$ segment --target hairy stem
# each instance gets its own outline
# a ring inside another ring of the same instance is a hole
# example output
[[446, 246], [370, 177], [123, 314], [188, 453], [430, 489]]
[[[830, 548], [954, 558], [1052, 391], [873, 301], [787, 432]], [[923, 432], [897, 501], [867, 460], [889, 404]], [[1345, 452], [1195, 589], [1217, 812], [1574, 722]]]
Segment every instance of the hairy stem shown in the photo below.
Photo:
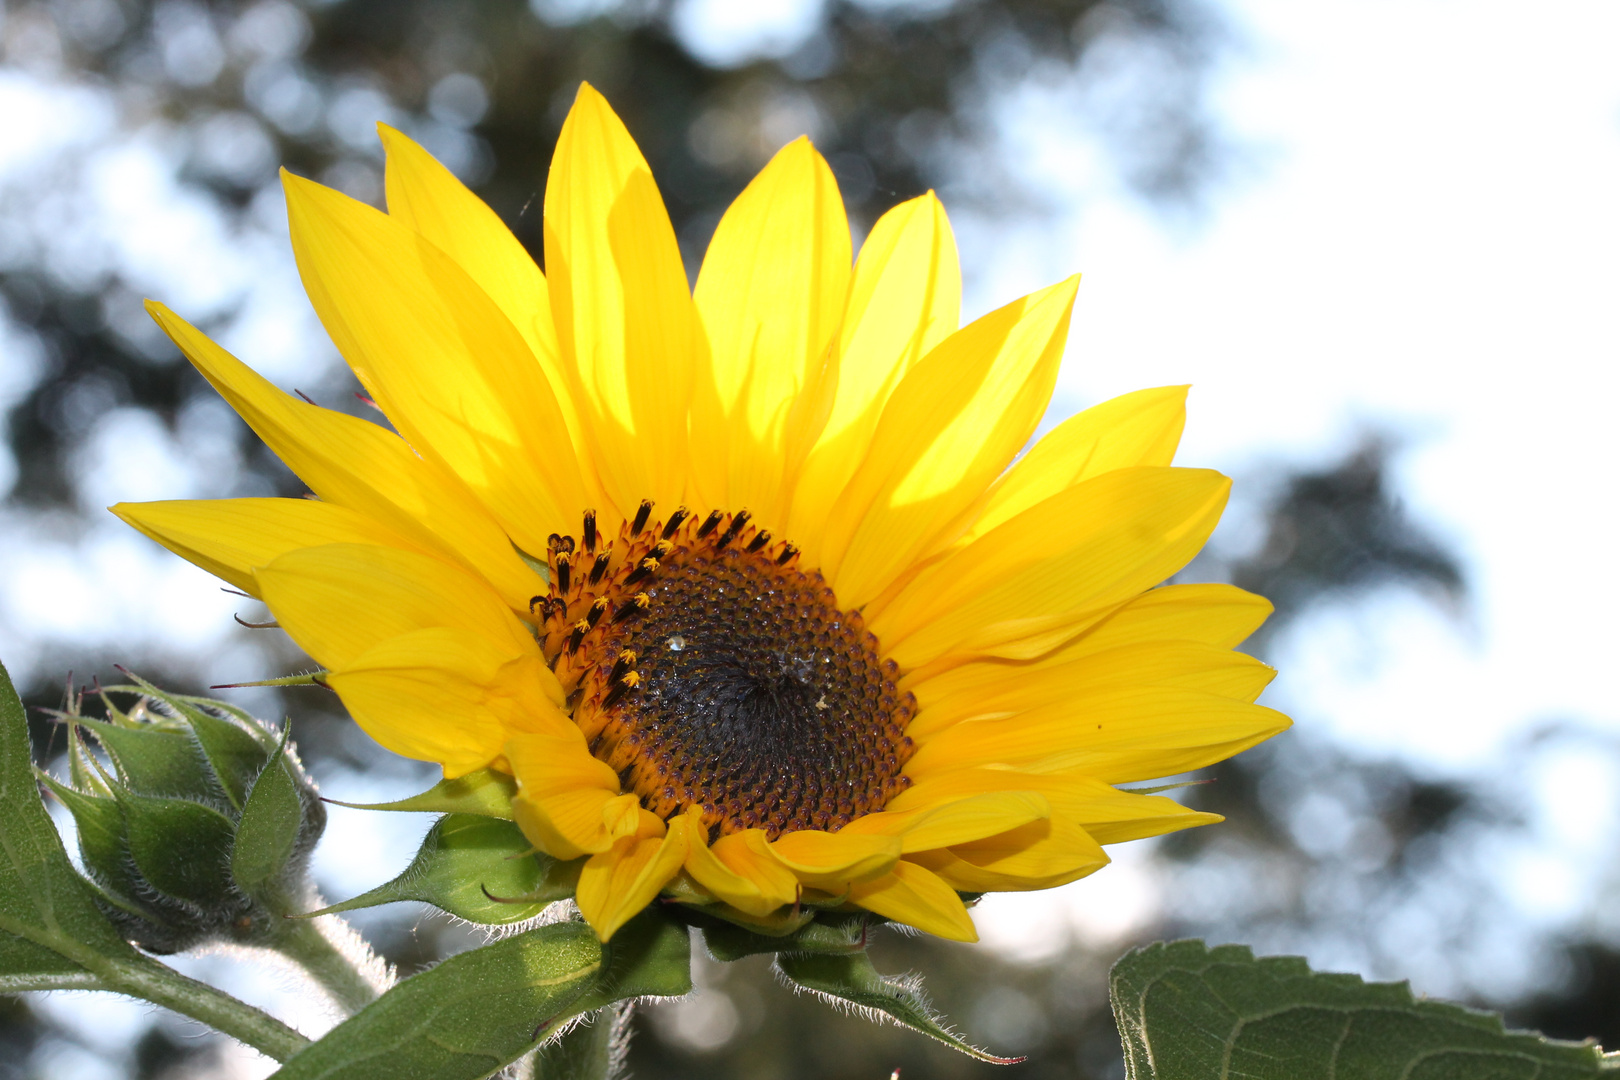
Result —
[[135, 961], [101, 958], [85, 965], [95, 971], [102, 988], [163, 1006], [233, 1037], [278, 1061], [284, 1061], [311, 1043], [308, 1038], [264, 1012], [223, 992], [142, 957]]
[[557, 1039], [540, 1048], [535, 1059], [534, 1080], [611, 1080], [620, 1075], [628, 1045], [629, 1027], [633, 1010], [633, 1002], [620, 1002], [602, 1007], [588, 1021], [577, 1024]]
[[283, 919], [269, 947], [296, 963], [327, 993], [346, 1015], [352, 1015], [373, 1001], [393, 983], [393, 977], [387, 966], [373, 953], [368, 944], [340, 918], [330, 915], [311, 919]]

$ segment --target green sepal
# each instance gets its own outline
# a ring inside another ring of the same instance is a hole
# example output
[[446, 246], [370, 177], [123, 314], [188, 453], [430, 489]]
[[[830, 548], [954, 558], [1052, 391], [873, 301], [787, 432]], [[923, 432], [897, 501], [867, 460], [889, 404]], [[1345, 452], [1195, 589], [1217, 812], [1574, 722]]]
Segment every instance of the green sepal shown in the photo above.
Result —
[[327, 800], [341, 806], [366, 810], [468, 814], [508, 820], [512, 818], [511, 801], [516, 792], [516, 782], [511, 776], [493, 769], [486, 768], [457, 778], [442, 780], [426, 791], [402, 800], [386, 803], [366, 804]]
[[449, 814], [440, 818], [428, 833], [411, 864], [398, 877], [359, 896], [309, 914], [316, 915], [349, 911], [399, 901], [423, 901], [462, 919], [486, 925], [503, 925], [525, 921], [539, 914], [550, 903], [573, 895], [573, 881], [548, 881], [548, 872], [556, 861], [532, 851], [532, 845], [512, 822], [466, 814]]
[[521, 560], [540, 578], [548, 589], [551, 583], [551, 570], [546, 560], [535, 557], [513, 542], [512, 547]]
[[229, 684], [216, 684], [209, 689], [226, 689], [272, 687], [314, 686], [327, 687], [325, 679], [330, 673], [324, 669], [317, 669], [312, 671], [280, 677]]
[[188, 703], [173, 701], [174, 707], [183, 713], [197, 742], [233, 808], [243, 810], [247, 802], [249, 790], [270, 758], [270, 753], [259, 739], [235, 722], [209, 713]]
[[128, 906], [138, 893], [128, 867], [128, 850], [123, 814], [114, 798], [76, 790], [41, 770], [36, 770], [37, 777], [70, 812], [75, 821], [83, 865], [87, 872], [104, 891], [116, 894], [121, 906]]
[[812, 922], [817, 916], [816, 910], [800, 906], [786, 906], [766, 916], [752, 916], [724, 904], [710, 904], [694, 910], [706, 916], [741, 928], [753, 934], [779, 940], [788, 938]]
[[709, 952], [717, 961], [732, 962], [751, 955], [787, 952], [843, 955], [863, 951], [867, 945], [868, 931], [875, 920], [864, 914], [820, 918], [805, 924], [793, 933], [781, 936], [766, 936], [732, 923], [708, 917], [712, 913], [704, 912], [692, 920], [700, 927]]
[[1109, 993], [1123, 1042], [1128, 1080], [1201, 1080], [1218, 1075], [1273, 1080], [1335, 1076], [1371, 1079], [1474, 1080], [1484, 1077], [1537, 1077], [1541, 1080], [1575, 1080], [1620, 1072], [1620, 1054], [1605, 1054], [1595, 1044], [1552, 1041], [1531, 1033], [1506, 1031], [1500, 1016], [1441, 1002], [1415, 999], [1406, 983], [1366, 983], [1356, 975], [1315, 973], [1298, 957], [1255, 958], [1247, 946], [1207, 947], [1201, 940], [1153, 944], [1126, 954], [1113, 966]]
[[223, 797], [224, 793], [200, 747], [178, 723], [152, 714], [154, 721], [133, 726], [84, 718], [77, 720], [78, 727], [91, 733], [108, 753], [119, 779], [126, 788], [151, 795], [180, 795]]
[[230, 857], [234, 827], [230, 818], [216, 809], [188, 799], [146, 795], [115, 788], [115, 797], [124, 816], [130, 855], [141, 876], [152, 887], [171, 897], [211, 910], [237, 906], [223, 871]]
[[247, 794], [230, 852], [231, 875], [239, 888], [250, 894], [260, 894], [282, 874], [297, 848], [304, 823], [304, 804], [285, 755], [285, 749], [290, 729], [289, 723], [283, 727], [280, 742], [267, 764], [262, 767]]
[[110, 797], [112, 793], [108, 778], [103, 768], [86, 746], [77, 719], [61, 714], [69, 723], [68, 751], [69, 780], [76, 789], [92, 794]]
[[468, 1080], [485, 1077], [532, 1050], [561, 1021], [578, 1014], [572, 1006], [595, 986], [604, 970], [604, 949], [584, 922], [549, 924], [458, 955], [408, 978], [291, 1059], [273, 1075], [275, 1080], [398, 1080], [403, 1077]]
[[932, 1011], [915, 977], [889, 977], [877, 972], [865, 951], [840, 955], [803, 953], [782, 953], [777, 956], [777, 969], [795, 986], [829, 999], [881, 1014], [899, 1025], [931, 1037], [960, 1052], [979, 1060], [995, 1064], [1014, 1064], [1025, 1059], [1000, 1057], [973, 1046], [948, 1029]]

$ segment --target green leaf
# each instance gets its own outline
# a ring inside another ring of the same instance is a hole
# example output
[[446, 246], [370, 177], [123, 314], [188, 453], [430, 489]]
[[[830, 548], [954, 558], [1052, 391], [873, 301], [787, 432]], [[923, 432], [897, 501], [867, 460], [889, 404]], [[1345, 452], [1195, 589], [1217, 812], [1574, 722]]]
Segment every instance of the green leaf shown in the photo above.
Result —
[[399, 901], [424, 901], [460, 918], [487, 925], [505, 925], [533, 918], [550, 903], [573, 895], [571, 882], [548, 882], [546, 871], [553, 861], [543, 855], [531, 855], [532, 845], [513, 822], [465, 814], [446, 814], [433, 825], [409, 867], [396, 878], [361, 895], [311, 914], [335, 913]]
[[136, 959], [137, 953], [121, 938], [98, 909], [90, 886], [74, 871], [40, 797], [31, 762], [30, 742], [25, 714], [4, 667], [0, 665], [0, 818], [5, 824], [0, 830], [0, 985], [17, 989], [34, 988], [40, 981], [65, 980], [62, 984], [93, 985], [93, 976], [75, 957], [91, 951], [99, 955]]
[[777, 968], [793, 985], [837, 1002], [849, 1003], [873, 1019], [885, 1017], [900, 1025], [929, 1036], [966, 1055], [994, 1064], [1014, 1064], [1025, 1059], [1000, 1057], [974, 1047], [949, 1030], [933, 1012], [922, 992], [917, 977], [885, 977], [877, 972], [865, 951], [841, 955], [800, 953], [782, 953], [777, 960]]
[[1247, 946], [1208, 947], [1198, 940], [1156, 944], [1125, 954], [1111, 973], [1111, 1002], [1123, 1041], [1129, 1080], [1203, 1080], [1239, 1076], [1256, 1080], [1285, 1080], [1331, 1076], [1346, 1080], [1572, 1080], [1620, 1071], [1620, 1055], [1604, 1055], [1596, 1045], [1552, 1041], [1530, 1033], [1506, 1031], [1499, 1016], [1436, 1001], [1415, 1000], [1407, 983], [1365, 983], [1356, 975], [1315, 973], [1298, 957], [1255, 958]]
[[238, 886], [250, 894], [257, 894], [283, 871], [297, 844], [303, 819], [303, 806], [285, 754], [289, 725], [283, 727], [280, 743], [253, 783], [245, 804], [230, 852], [231, 873]]
[[685, 924], [674, 920], [654, 909], [637, 916], [619, 930], [606, 946], [607, 968], [597, 988], [593, 990], [591, 1008], [626, 999], [653, 996], [681, 996], [691, 991], [689, 931]]
[[604, 952], [589, 927], [579, 921], [546, 925], [459, 955], [405, 980], [293, 1058], [274, 1075], [275, 1080], [473, 1080], [501, 1068], [533, 1048], [556, 1020], [575, 1015], [572, 1005], [594, 987], [603, 970]]
[[791, 934], [778, 937], [755, 933], [733, 923], [702, 917], [693, 920], [700, 926], [708, 951], [717, 961], [730, 962], [754, 954], [787, 952], [841, 955], [864, 951], [871, 920], [865, 915], [824, 916]]
[[455, 779], [443, 780], [428, 790], [412, 797], [389, 803], [365, 804], [328, 800], [337, 804], [357, 809], [388, 811], [408, 811], [469, 814], [511, 820], [510, 802], [516, 791], [516, 784], [512, 776], [487, 768]]

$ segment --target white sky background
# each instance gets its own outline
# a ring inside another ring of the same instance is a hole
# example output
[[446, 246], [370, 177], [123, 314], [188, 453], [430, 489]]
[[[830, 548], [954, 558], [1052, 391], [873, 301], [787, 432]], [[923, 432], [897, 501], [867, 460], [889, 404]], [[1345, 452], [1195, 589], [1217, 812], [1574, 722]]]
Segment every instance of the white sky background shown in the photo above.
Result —
[[[1367, 755], [1396, 754], [1424, 771], [1467, 775], [1497, 768], [1505, 749], [1537, 723], [1565, 718], [1620, 737], [1613, 675], [1620, 576], [1615, 574], [1616, 494], [1610, 463], [1620, 356], [1620, 5], [1600, 0], [1533, 4], [1447, 0], [1232, 0], [1219, 8], [1235, 37], [1213, 86], [1212, 113], [1242, 152], [1237, 173], [1212, 194], [1208, 217], [1195, 227], [1170, 228], [1111, 179], [1096, 141], [1071, 127], [1077, 85], [1068, 80], [1032, 86], [1002, 108], [1003, 164], [1063, 207], [1054, 223], [957, 220], [973, 315], [1078, 269], [1085, 273], [1058, 405], [1064, 412], [1143, 385], [1195, 384], [1182, 461], [1243, 476], [1264, 460], [1330, 461], [1368, 425], [1413, 436], [1397, 477], [1410, 509], [1465, 556], [1474, 606], [1460, 622], [1395, 593], [1307, 617], [1285, 643], [1270, 701]], [[91, 640], [160, 642], [180, 656], [223, 641], [233, 603], [207, 578], [109, 521], [85, 538], [0, 534], [0, 650], [16, 665], [48, 632]], [[221, 247], [151, 164], [163, 151], [137, 142], [123, 150], [118, 216], [125, 224], [170, 220], [175, 229], [126, 234], [179, 309], [187, 291], [243, 273], [249, 257], [267, 286], [255, 292], [252, 325], [279, 329], [271, 340], [233, 334], [230, 344], [285, 385], [317, 369], [327, 350], [299, 355], [309, 327], [281, 236], [273, 253], [253, 234], [246, 255], [211, 255], [203, 273], [173, 267], [179, 246]], [[1529, 920], [1569, 919], [1600, 884], [1586, 858], [1616, 847], [1613, 772], [1574, 752], [1528, 782], [1539, 795], [1537, 851], [1503, 855]], [[1016, 944], [1037, 916], [1066, 919], [1081, 935], [1122, 937], [1155, 908], [1152, 884], [1137, 856], [1093, 879], [1050, 894], [990, 899], [980, 910], [981, 929], [998, 945]], [[794, 40], [802, 2], [750, 5], [764, 29], [735, 21], [739, 6], [693, 0], [677, 26], [720, 59]], [[113, 427], [96, 452], [135, 484], [121, 498], [209, 495], [207, 479], [178, 463], [161, 435]], [[25, 359], [6, 341], [0, 344], [0, 397]], [[352, 858], [343, 882], [359, 891], [405, 862], [405, 854], [358, 881]], [[0, 148], [0, 171], [18, 168], [17, 139]], [[15, 103], [26, 88], [0, 84], [0, 101]], [[94, 123], [94, 103], [66, 104]], [[146, 490], [167, 475], [173, 489]]]
[[[1085, 272], [1059, 400], [1071, 409], [1144, 385], [1194, 384], [1181, 461], [1243, 475], [1263, 459], [1330, 460], [1369, 427], [1410, 436], [1396, 479], [1409, 509], [1464, 556], [1474, 605], [1459, 623], [1413, 597], [1390, 593], [1301, 619], [1275, 658], [1281, 673], [1266, 700], [1367, 755], [1396, 755], [1426, 773], [1493, 773], [1510, 746], [1546, 720], [1571, 720], [1605, 734], [1620, 734], [1620, 702], [1615, 694], [1616, 486], [1611, 470], [1616, 389], [1620, 389], [1620, 86], [1620, 6], [1598, 2], [1524, 4], [1410, 0], [1300, 3], [1240, 0], [1223, 6], [1238, 42], [1214, 85], [1214, 115], [1247, 153], [1237, 177], [1215, 194], [1207, 224], [1176, 235], [1109, 181], [1093, 144], [1053, 136], [1074, 86], [1031, 87], [1005, 115], [1007, 152], [1057, 199], [1073, 207], [1060, 230], [1037, 224], [1011, 242], [1005, 232], [962, 230], [975, 311], [1078, 268]], [[1590, 861], [1614, 850], [1616, 780], [1603, 762], [1577, 754], [1558, 757], [1559, 772], [1522, 779], [1537, 795], [1536, 849], [1503, 853], [1502, 885], [1533, 923], [1578, 917], [1605, 872]], [[1140, 872], [1119, 867], [1049, 897], [992, 897], [979, 921], [995, 936], [1014, 942], [1027, 915], [1066, 916], [1081, 934], [1128, 933], [1139, 920], [1114, 918], [1145, 892]]]

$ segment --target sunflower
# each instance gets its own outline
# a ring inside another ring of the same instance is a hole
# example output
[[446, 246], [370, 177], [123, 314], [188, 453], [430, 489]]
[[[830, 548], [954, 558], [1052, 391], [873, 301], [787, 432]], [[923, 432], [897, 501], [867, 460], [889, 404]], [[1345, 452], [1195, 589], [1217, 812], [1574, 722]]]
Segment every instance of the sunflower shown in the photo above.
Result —
[[1267, 601], [1226, 585], [1162, 584], [1198, 552], [1222, 512], [1230, 482], [1214, 471], [1170, 467], [1184, 420], [1184, 386], [1132, 393], [1073, 416], [1015, 461], [1049, 404], [1077, 279], [1030, 294], [959, 329], [960, 268], [944, 209], [931, 193], [900, 204], [876, 221], [857, 259], [834, 175], [805, 138], [784, 146], [721, 218], [693, 289], [647, 162], [603, 97], [583, 86], [563, 127], [544, 193], [544, 274], [495, 214], [416, 144], [385, 126], [387, 213], [290, 174], [284, 178], [296, 261], [315, 311], [392, 429], [284, 394], [159, 303], [148, 308], [179, 348], [316, 496], [122, 504], [112, 510], [161, 544], [263, 601], [372, 738], [400, 755], [440, 763], [449, 778], [492, 767], [515, 777], [514, 818], [537, 849], [579, 863], [577, 906], [603, 940], [661, 894], [752, 925], [778, 929], [817, 907], [855, 907], [953, 939], [976, 937], [962, 894], [1056, 887], [1107, 863], [1102, 846], [1219, 820], [1115, 785], [1207, 767], [1284, 729], [1286, 717], [1253, 703], [1273, 672], [1234, 649], [1271, 611]]

